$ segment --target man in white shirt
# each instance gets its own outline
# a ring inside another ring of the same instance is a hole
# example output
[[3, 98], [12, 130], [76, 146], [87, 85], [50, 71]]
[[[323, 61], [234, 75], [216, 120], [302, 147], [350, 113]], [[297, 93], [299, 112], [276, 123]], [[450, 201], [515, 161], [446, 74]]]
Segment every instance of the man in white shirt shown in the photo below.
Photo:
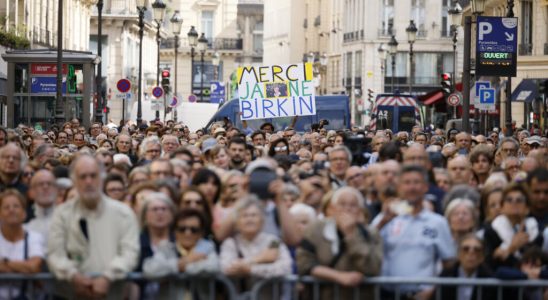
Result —
[[[49, 268], [53, 272], [57, 279], [69, 281], [77, 298], [122, 299], [124, 283], [116, 280], [125, 278], [129, 272], [133, 270], [137, 263], [139, 252], [138, 225], [136, 217], [129, 207], [102, 194], [103, 181], [105, 174], [102, 164], [92, 156], [83, 154], [77, 157], [71, 166], [71, 177], [78, 194], [76, 198], [57, 207], [51, 221], [48, 245], [47, 260]], [[66, 286], [57, 288], [56, 294], [63, 296], [71, 292]], [[96, 277], [90, 277], [90, 274], [100, 274]]]

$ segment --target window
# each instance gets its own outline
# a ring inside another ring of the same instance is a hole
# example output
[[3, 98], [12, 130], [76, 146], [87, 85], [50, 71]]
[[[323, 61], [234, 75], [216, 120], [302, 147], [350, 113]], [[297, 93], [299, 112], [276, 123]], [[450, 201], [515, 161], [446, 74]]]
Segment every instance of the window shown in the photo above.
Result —
[[381, 35], [387, 36], [390, 35], [390, 28], [393, 24], [394, 20], [394, 0], [382, 0], [381, 24]]
[[259, 21], [255, 24], [253, 32], [253, 49], [255, 53], [262, 53], [263, 51], [263, 21]]
[[426, 18], [426, 0], [412, 0], [412, 5], [410, 19], [415, 21], [416, 26], [418, 30], [417, 35], [418, 36], [424, 36], [426, 28], [424, 23]]
[[[407, 66], [409, 58], [407, 53], [404, 53], [400, 52], [395, 55], [395, 77], [407, 77]], [[386, 76], [391, 78], [392, 74], [392, 55], [389, 54], [387, 57], [386, 64]], [[415, 63], [415, 65], [420, 65], [417, 63]]]
[[[108, 36], [103, 36], [102, 39], [102, 55], [101, 59], [102, 63], [101, 75], [106, 78], [109, 64], [109, 52], [108, 54], [109, 49], [108, 44]], [[97, 35], [91, 35], [90, 38], [89, 45], [89, 49], [91, 49], [92, 53], [97, 54], [98, 39]]]
[[345, 80], [345, 84], [343, 84], [347, 87], [351, 87], [352, 69], [353, 61], [352, 56], [352, 52], [347, 52], [345, 56], [346, 62]]
[[443, 0], [442, 14], [441, 25], [441, 36], [444, 37], [449, 37], [450, 35], [450, 31], [451, 23], [449, 13], [448, 13], [450, 8], [451, 2], [451, 0]]
[[522, 29], [519, 53], [521, 55], [532, 55], [532, 31], [533, 13], [532, 8], [533, 10], [533, 4], [531, 0], [521, 0], [521, 15], [519, 19], [521, 22], [521, 27]]
[[354, 74], [355, 80], [355, 86], [361, 86], [362, 66], [362, 51], [357, 51], [355, 54], [355, 70]]
[[201, 24], [202, 32], [203, 32], [210, 43], [212, 42], [213, 32], [213, 19], [214, 15], [213, 11], [202, 11]]

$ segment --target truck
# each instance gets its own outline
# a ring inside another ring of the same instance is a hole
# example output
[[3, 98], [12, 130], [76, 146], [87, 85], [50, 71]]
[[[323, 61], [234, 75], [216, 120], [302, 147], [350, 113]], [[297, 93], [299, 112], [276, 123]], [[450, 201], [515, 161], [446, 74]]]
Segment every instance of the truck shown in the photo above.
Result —
[[371, 119], [369, 129], [373, 131], [385, 129], [390, 129], [394, 132], [404, 131], [411, 132], [413, 127], [417, 125], [422, 126], [421, 122], [420, 109], [416, 97], [411, 95], [399, 94], [379, 94], [376, 98], [371, 111]]
[[[350, 116], [349, 97], [346, 95], [331, 95], [327, 96], [316, 96], [316, 114], [308, 116], [299, 116], [294, 129], [299, 132], [309, 131], [312, 124], [317, 123], [321, 120], [324, 119], [329, 121], [329, 125], [324, 126], [324, 128], [337, 130], [346, 129], [350, 129]], [[223, 104], [206, 125], [208, 129], [214, 122], [223, 121], [225, 117], [229, 119], [235, 127], [242, 129], [243, 125], [240, 116], [239, 100], [235, 98]], [[266, 122], [273, 124], [276, 130], [282, 130], [290, 125], [293, 117], [282, 117], [278, 118], [272, 118], [248, 120], [247, 123], [248, 127], [254, 129], [259, 129], [262, 124]]]

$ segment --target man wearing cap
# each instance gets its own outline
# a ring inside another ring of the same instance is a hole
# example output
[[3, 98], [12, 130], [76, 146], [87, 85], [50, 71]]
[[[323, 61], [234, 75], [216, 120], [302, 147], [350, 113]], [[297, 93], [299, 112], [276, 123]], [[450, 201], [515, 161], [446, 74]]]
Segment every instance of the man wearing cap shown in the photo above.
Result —
[[523, 140], [521, 144], [520, 151], [520, 158], [523, 158], [527, 156], [531, 150], [539, 148], [542, 144], [542, 139], [538, 136], [533, 136], [523, 139]]

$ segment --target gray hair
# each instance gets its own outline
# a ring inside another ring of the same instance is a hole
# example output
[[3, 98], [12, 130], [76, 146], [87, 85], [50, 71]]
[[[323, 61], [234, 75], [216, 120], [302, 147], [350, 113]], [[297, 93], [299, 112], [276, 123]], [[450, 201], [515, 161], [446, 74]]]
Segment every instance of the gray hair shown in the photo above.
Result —
[[312, 221], [316, 219], [316, 212], [313, 207], [303, 203], [296, 203], [289, 208], [289, 213], [293, 216], [300, 214], [304, 214], [308, 217], [310, 221]]
[[101, 187], [103, 184], [103, 182], [106, 177], [106, 174], [104, 164], [94, 156], [91, 154], [83, 152], [76, 155], [69, 168], [70, 179], [74, 182], [75, 182], [76, 177], [75, 172], [76, 164], [81, 160], [85, 158], [88, 158], [92, 160], [98, 165], [99, 169], [99, 173], [101, 180]]
[[346, 186], [345, 186], [338, 189], [333, 193], [331, 202], [332, 204], [336, 204], [343, 195], [343, 194], [348, 193], [352, 194], [357, 200], [360, 207], [363, 208], [365, 207], [365, 200], [362, 194], [356, 189], [352, 187]]
[[[237, 204], [234, 210], [236, 216], [236, 220], [240, 218], [241, 214], [246, 210], [251, 207], [256, 207], [262, 212], [263, 212], [264, 208], [263, 204], [256, 195], [252, 194], [249, 194], [239, 199]], [[261, 218], [264, 222], [264, 214], [261, 214]]]
[[474, 228], [478, 224], [479, 212], [478, 212], [474, 203], [473, 200], [466, 198], [456, 198], [447, 204], [444, 215], [447, 220], [448, 220], [452, 213], [454, 209], [461, 205], [463, 205], [470, 211], [473, 218], [474, 224]]
[[144, 159], [146, 152], [151, 145], [159, 145], [160, 147], [160, 152], [162, 148], [162, 145], [158, 137], [156, 136], [149, 136], [142, 141], [141, 146], [139, 150], [139, 156]]
[[507, 142], [509, 142], [513, 143], [516, 148], [515, 150], [517, 151], [520, 147], [520, 145], [518, 141], [512, 137], [505, 137], [499, 141], [499, 147], [502, 147], [503, 144]]
[[141, 220], [141, 224], [144, 228], [146, 225], [146, 214], [149, 206], [151, 202], [155, 200], [159, 200], [163, 202], [163, 203], [167, 205], [173, 217], [175, 216], [176, 208], [172, 200], [168, 196], [163, 193], [159, 192], [152, 192], [145, 194], [143, 197], [143, 207], [141, 211], [140, 222]]
[[328, 159], [331, 154], [332, 153], [340, 151], [345, 152], [346, 156], [347, 155], [349, 163], [352, 163], [352, 154], [348, 148], [349, 147], [347, 147], [343, 145], [336, 145], [328, 154]]
[[461, 184], [452, 187], [445, 195], [443, 199], [444, 208], [446, 209], [450, 203], [456, 199], [460, 198], [464, 198], [472, 201], [475, 205], [479, 205], [480, 201], [480, 195], [478, 191], [472, 188], [466, 184]]
[[[17, 148], [20, 154], [20, 171], [22, 171], [27, 164], [28, 160], [28, 158], [24, 151], [15, 143], [13, 142], [9, 142], [0, 148], [0, 155], [2, 155], [5, 150], [9, 145], [13, 146]], [[7, 137], [6, 135], [6, 139], [7, 141]]]

